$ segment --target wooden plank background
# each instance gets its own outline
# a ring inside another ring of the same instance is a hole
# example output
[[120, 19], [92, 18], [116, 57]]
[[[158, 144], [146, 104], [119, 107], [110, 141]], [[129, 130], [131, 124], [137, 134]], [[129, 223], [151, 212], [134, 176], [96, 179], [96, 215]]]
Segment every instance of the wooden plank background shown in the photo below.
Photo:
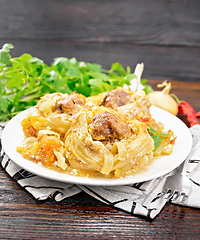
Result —
[[64, 0], [0, 0], [0, 46], [8, 42], [12, 43], [15, 47], [10, 54], [13, 56], [18, 56], [26, 52], [42, 59], [49, 65], [55, 57], [63, 56], [68, 58], [75, 57], [80, 61], [95, 62], [100, 64], [108, 70], [113, 62], [119, 62], [124, 66], [130, 66], [133, 71], [137, 62], [144, 62], [145, 66], [143, 77], [150, 79], [162, 79], [182, 81], [200, 81], [200, 1], [196, 0], [122, 0]]

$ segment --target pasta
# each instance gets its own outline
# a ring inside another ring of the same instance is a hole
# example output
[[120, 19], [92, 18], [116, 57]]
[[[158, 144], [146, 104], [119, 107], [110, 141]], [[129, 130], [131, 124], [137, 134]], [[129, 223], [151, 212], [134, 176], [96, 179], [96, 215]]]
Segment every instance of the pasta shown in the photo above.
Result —
[[166, 136], [163, 134], [163, 138], [159, 147], [155, 151], [154, 141], [149, 131], [150, 126], [159, 133], [164, 133], [164, 127], [162, 123], [157, 123], [152, 117], [150, 113], [150, 107], [151, 105], [143, 90], [135, 92], [120, 88], [87, 98], [80, 94], [74, 92], [69, 95], [60, 93], [47, 94], [43, 96], [27, 117], [21, 123], [25, 138], [21, 146], [17, 146], [17, 150], [25, 158], [52, 169], [58, 171], [77, 176], [82, 176], [102, 178], [122, 178], [130, 176], [139, 172], [152, 162], [155, 158], [164, 154], [171, 154], [176, 137], [172, 131], [168, 130]]

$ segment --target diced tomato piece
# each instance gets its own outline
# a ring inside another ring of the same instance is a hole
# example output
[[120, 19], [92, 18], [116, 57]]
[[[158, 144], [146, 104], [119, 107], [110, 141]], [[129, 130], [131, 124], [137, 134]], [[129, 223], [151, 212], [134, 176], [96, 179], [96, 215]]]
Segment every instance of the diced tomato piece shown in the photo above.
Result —
[[47, 167], [52, 165], [56, 160], [56, 156], [54, 154], [54, 149], [60, 149], [58, 148], [62, 147], [62, 142], [55, 136], [44, 135], [41, 139], [39, 143], [39, 150], [37, 154], [36, 159], [41, 162], [42, 162], [43, 165]]

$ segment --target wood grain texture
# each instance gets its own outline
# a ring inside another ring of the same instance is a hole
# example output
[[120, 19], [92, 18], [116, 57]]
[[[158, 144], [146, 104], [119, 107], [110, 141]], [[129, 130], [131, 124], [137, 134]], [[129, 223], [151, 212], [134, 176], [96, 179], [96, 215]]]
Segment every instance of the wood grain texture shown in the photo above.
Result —
[[7, 176], [5, 176], [4, 170], [0, 169], [0, 179], [4, 178], [3, 184], [5, 188], [1, 193], [0, 206], [0, 238], [3, 239], [88, 239], [89, 236], [95, 239], [182, 239], [187, 239], [189, 233], [189, 239], [198, 239], [200, 231], [200, 218], [199, 209], [188, 208], [175, 205], [167, 204], [159, 215], [153, 221], [126, 213], [122, 211], [112, 208], [102, 203], [83, 193], [81, 193], [57, 203], [52, 200], [41, 202], [35, 200], [23, 189], [15, 182]]
[[[56, 202], [51, 199], [44, 201], [37, 201], [27, 192], [16, 183], [4, 170], [0, 165], [0, 168], [0, 235], [0, 239], [86, 239], [90, 238], [95, 239], [171, 239], [199, 239], [200, 233], [200, 209], [180, 206], [167, 203], [155, 219], [151, 220], [138, 216], [134, 216], [128, 213], [109, 206], [95, 199], [83, 192], [71, 197], [65, 199], [60, 202]], [[177, 81], [172, 81], [172, 92], [176, 94], [181, 98], [186, 100], [190, 100], [190, 104], [195, 107], [196, 111], [200, 111], [199, 100], [196, 95], [200, 92], [200, 83], [186, 82], [181, 83]], [[158, 83], [162, 82], [162, 80], [150, 80], [149, 82], [155, 90]]]
[[162, 1], [152, 0], [128, 0], [122, 1], [118, 0], [114, 1], [100, 0], [81, 0], [67, 1], [46, 0], [40, 1], [38, 0], [30, 1], [28, 5], [26, 0], [0, 0], [0, 45], [9, 42], [14, 44], [13, 56], [18, 56], [25, 52], [27, 52], [42, 59], [48, 64], [52, 62], [54, 57], [64, 56], [67, 57], [75, 57], [79, 60], [84, 60], [90, 62], [96, 62], [108, 69], [113, 62], [119, 62], [125, 66], [131, 66], [133, 69], [138, 62], [144, 62], [146, 67], [144, 74], [144, 78], [155, 79], [163, 79], [183, 81], [200, 81], [200, 2], [197, 0], [184, 1], [180, 0], [166, 0]]
[[58, 40], [68, 41], [73, 40], [91, 42], [124, 42], [128, 43], [166, 45], [191, 46], [200, 46], [200, 15], [199, 10], [200, 6], [200, 2], [196, 0], [185, 1], [179, 0], [174, 1], [170, 0], [159, 1], [155, 0], [133, 0], [117, 1], [97, 0], [93, 1], [83, 0], [66, 1], [46, 0], [41, 1], [39, 0], [29, 1], [28, 5], [26, 0], [1, 0], [0, 3], [1, 6], [0, 11], [1, 20], [0, 25], [0, 38], [13, 39]]
[[[144, 62], [145, 66], [145, 69], [142, 77], [149, 79], [162, 79], [184, 81], [193, 81], [200, 82], [200, 48], [169, 47], [163, 46], [164, 47], [148, 46], [138, 46], [126, 44], [104, 44], [90, 43], [90, 44], [75, 42], [39, 41], [31, 41], [13, 40], [12, 42], [15, 47], [11, 52], [12, 57], [19, 56], [25, 52], [31, 54], [44, 60], [46, 64], [52, 63], [54, 58], [63, 56], [68, 58], [75, 57], [80, 61], [94, 62], [102, 65], [106, 69], [110, 69], [112, 63], [119, 62], [125, 67], [130, 66], [133, 72], [137, 62]], [[4, 41], [0, 40], [0, 45], [4, 45]]]
[[[96, 62], [102, 65], [105, 69], [109, 69], [113, 62], [119, 62], [124, 66], [130, 66], [133, 71], [137, 62], [144, 62], [145, 66], [143, 77], [149, 79], [150, 83], [156, 91], [156, 85], [166, 79], [172, 81], [172, 93], [176, 94], [179, 98], [189, 102], [194, 108], [196, 112], [200, 110], [200, 14], [200, 0], [165, 0], [161, 1], [155, 0], [126, 0], [122, 1], [104, 0], [59, 0], [28, 0], [0, 0], [0, 48], [4, 43], [11, 42], [15, 47], [11, 52], [12, 57], [19, 56], [26, 52], [42, 59], [49, 65], [55, 57], [76, 57], [78, 61]], [[152, 221], [138, 216], [134, 216], [98, 201], [83, 192], [59, 202], [49, 199], [45, 201], [37, 201], [21, 187], [0, 167], [0, 239], [124, 239], [199, 239], [200, 233], [200, 210], [167, 203], [158, 216]]]

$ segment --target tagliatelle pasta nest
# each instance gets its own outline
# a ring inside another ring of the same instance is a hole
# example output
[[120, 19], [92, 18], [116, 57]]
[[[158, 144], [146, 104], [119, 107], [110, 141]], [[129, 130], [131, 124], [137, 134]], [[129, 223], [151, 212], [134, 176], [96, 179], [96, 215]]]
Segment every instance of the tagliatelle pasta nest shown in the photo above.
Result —
[[80, 94], [73, 92], [71, 95], [59, 93], [48, 94], [44, 95], [35, 107], [33, 107], [29, 115], [21, 122], [25, 138], [22, 145], [17, 147], [17, 151], [21, 153], [23, 157], [49, 168], [62, 172], [77, 176], [112, 178], [118, 178], [130, 176], [139, 172], [146, 166], [150, 164], [156, 157], [165, 154], [171, 154], [175, 138], [174, 133], [170, 130], [164, 135], [159, 147], [155, 150], [154, 141], [149, 130], [149, 126], [159, 133], [164, 133], [164, 127], [162, 123], [157, 123], [152, 117], [150, 113], [150, 107], [151, 105], [143, 90], [134, 92], [120, 88], [117, 89], [87, 98]]

